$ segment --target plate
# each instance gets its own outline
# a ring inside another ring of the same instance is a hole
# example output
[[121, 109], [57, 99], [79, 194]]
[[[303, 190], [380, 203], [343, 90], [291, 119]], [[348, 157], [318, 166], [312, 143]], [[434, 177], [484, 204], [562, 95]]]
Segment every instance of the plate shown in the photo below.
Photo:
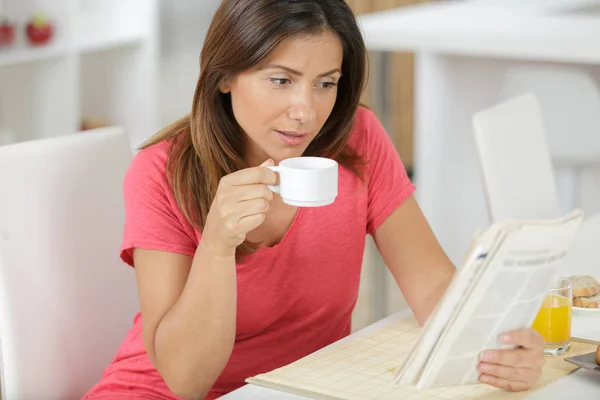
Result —
[[578, 315], [593, 316], [600, 317], [600, 308], [587, 308], [577, 307], [573, 306], [572, 308], [573, 314]]
[[600, 373], [600, 366], [595, 361], [595, 351], [590, 353], [582, 354], [577, 356], [565, 357], [564, 360], [585, 369], [593, 371]]

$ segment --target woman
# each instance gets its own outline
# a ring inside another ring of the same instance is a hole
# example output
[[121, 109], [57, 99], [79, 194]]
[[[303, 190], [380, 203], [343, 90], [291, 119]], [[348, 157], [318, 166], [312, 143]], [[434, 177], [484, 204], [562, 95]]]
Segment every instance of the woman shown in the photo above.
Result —
[[[365, 81], [365, 47], [354, 16], [343, 0], [224, 0], [210, 27], [201, 56], [201, 70], [191, 114], [156, 135], [137, 153], [124, 181], [126, 224], [121, 258], [136, 269], [141, 310], [112, 364], [107, 368], [100, 383], [89, 392], [86, 399], [191, 399], [214, 398], [242, 386], [245, 378], [285, 365], [350, 334], [351, 314], [357, 298], [365, 235], [371, 234], [420, 324], [425, 322], [451, 280], [454, 268], [437, 242], [412, 195], [414, 189], [393, 146], [374, 114], [358, 105]], [[340, 164], [338, 197], [331, 206], [300, 209], [285, 204], [265, 186], [275, 184], [276, 174], [264, 167], [301, 154], [335, 158]], [[511, 390], [529, 389], [541, 374], [543, 340], [529, 330], [512, 332], [509, 342], [522, 346], [519, 350], [492, 352], [480, 366], [483, 382]]]

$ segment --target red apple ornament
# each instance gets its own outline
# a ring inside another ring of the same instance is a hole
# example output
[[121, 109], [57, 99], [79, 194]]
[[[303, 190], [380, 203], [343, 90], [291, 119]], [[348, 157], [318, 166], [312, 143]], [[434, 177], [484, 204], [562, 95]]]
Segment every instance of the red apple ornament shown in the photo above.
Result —
[[53, 36], [54, 30], [52, 23], [48, 19], [43, 13], [37, 13], [34, 17], [26, 26], [26, 32], [28, 39], [30, 43], [37, 46], [46, 44], [50, 41]]
[[8, 19], [0, 19], [0, 48], [14, 44], [15, 34], [15, 29], [14, 25], [9, 22]]

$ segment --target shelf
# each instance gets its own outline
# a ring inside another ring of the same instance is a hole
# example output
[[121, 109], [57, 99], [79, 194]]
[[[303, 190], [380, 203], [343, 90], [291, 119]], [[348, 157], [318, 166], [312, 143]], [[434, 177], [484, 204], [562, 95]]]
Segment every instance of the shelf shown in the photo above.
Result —
[[[65, 56], [71, 53], [70, 47], [63, 44], [53, 44], [39, 48], [29, 47], [24, 48], [18, 47], [11, 49], [0, 50], [0, 67], [11, 66], [22, 64], [48, 60]], [[87, 53], [115, 49], [122, 47], [134, 46], [142, 43], [146, 39], [142, 34], [134, 33], [124, 35], [115, 35], [108, 37], [102, 36], [82, 39], [76, 46], [74, 53]]]
[[110, 125], [119, 125], [124, 127], [130, 136], [131, 145], [137, 145], [148, 137], [156, 128], [146, 112], [140, 110], [154, 110], [153, 101], [154, 95], [145, 95], [155, 93], [151, 82], [153, 74], [153, 68], [144, 61], [146, 56], [142, 47], [135, 47], [133, 51], [122, 46], [107, 49], [107, 51], [85, 53], [79, 58], [80, 76], [79, 96], [81, 117], [101, 120]]
[[77, 8], [77, 15], [75, 23], [75, 30], [76, 34], [75, 41], [77, 51], [82, 53], [107, 50], [125, 46], [135, 45], [148, 39], [152, 30], [148, 28], [149, 12], [148, 2], [144, 0], [76, 0]]
[[88, 53], [98, 51], [110, 50], [121, 47], [134, 46], [142, 43], [146, 39], [142, 34], [134, 33], [124, 35], [99, 36], [81, 39], [77, 44], [77, 50], [81, 53]]
[[0, 70], [0, 126], [13, 132], [17, 141], [43, 138], [68, 133], [74, 131], [78, 117], [76, 92], [77, 88], [73, 76], [78, 73], [76, 60], [70, 56], [33, 63], [21, 64]]
[[[157, 21], [158, 0], [0, 0], [0, 13], [7, 16], [17, 27], [14, 47], [0, 49], [0, 131], [11, 132], [4, 135], [18, 142], [68, 134], [80, 130], [82, 118], [96, 118], [125, 127], [133, 144], [139, 143], [159, 128], [156, 118], [157, 68]], [[43, 12], [55, 26], [55, 36], [47, 46], [31, 46], [27, 39], [25, 27], [28, 21], [39, 12]]]
[[[29, 47], [24, 48], [18, 47], [11, 49], [0, 50], [0, 67], [12, 66], [16, 65], [48, 60], [65, 56], [71, 53], [70, 47], [63, 44], [53, 44], [39, 48]], [[120, 36], [87, 38], [78, 43], [75, 52], [84, 53], [114, 49], [122, 47], [134, 46], [142, 43], [145, 39], [142, 34], [134, 33]]]
[[47, 46], [38, 48], [28, 47], [25, 48], [17, 47], [9, 49], [0, 50], [0, 67], [9, 66], [47, 60], [60, 57], [65, 56], [70, 52], [67, 46], [60, 44], [51, 44]]
[[560, 0], [529, 2], [518, 0], [489, 0], [485, 1], [450, 1], [426, 3], [408, 7], [364, 15], [358, 19], [368, 49], [378, 51], [426, 52], [481, 57], [508, 58], [512, 59], [590, 64], [600, 64], [600, 14], [588, 5], [589, 14], [584, 14], [583, 4], [594, 2], [597, 8], [599, 0]]

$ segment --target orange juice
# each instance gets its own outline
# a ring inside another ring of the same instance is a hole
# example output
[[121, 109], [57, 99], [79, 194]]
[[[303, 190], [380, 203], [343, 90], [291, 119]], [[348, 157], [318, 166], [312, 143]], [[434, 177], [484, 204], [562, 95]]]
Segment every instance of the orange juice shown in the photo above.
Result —
[[553, 294], [547, 296], [544, 301], [533, 324], [532, 328], [538, 332], [546, 341], [548, 345], [564, 343], [570, 341], [571, 323], [571, 305], [568, 298], [558, 295]]

